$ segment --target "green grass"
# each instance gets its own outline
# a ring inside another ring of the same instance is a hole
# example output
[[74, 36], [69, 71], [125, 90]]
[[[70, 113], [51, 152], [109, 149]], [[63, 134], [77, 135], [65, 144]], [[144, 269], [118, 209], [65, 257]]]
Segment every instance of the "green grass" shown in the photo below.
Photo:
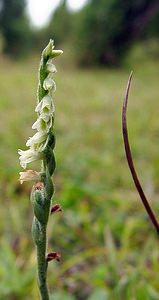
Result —
[[[60, 263], [49, 263], [49, 285], [53, 295], [53, 300], [115, 300], [155, 300], [159, 298], [158, 259], [158, 239], [146, 215], [132, 182], [125, 158], [121, 130], [121, 107], [125, 89], [130, 70], [115, 70], [101, 69], [81, 70], [77, 69], [67, 62], [67, 56], [57, 60], [58, 72], [56, 76], [57, 90], [55, 95], [56, 115], [56, 153], [57, 167], [54, 180], [56, 186], [55, 203], [59, 201], [64, 209], [63, 213], [50, 217], [48, 232], [49, 238], [49, 249], [61, 252], [62, 258]], [[1, 57], [0, 88], [0, 188], [1, 192], [0, 213], [0, 232], [1, 236], [0, 267], [0, 300], [22, 300], [38, 299], [38, 294], [35, 277], [35, 252], [31, 236], [32, 211], [29, 199], [31, 184], [26, 183], [21, 186], [18, 181], [18, 173], [20, 169], [17, 152], [18, 147], [24, 149], [27, 138], [33, 134], [31, 126], [36, 118], [34, 111], [36, 99], [38, 57], [28, 61], [15, 63]], [[134, 69], [134, 76], [132, 84], [128, 114], [129, 131], [134, 160], [145, 191], [158, 215], [159, 211], [158, 199], [159, 189], [159, 121], [158, 117], [159, 105], [158, 99], [159, 95], [158, 84], [159, 62], [145, 59], [132, 65], [129, 62], [129, 67]]]

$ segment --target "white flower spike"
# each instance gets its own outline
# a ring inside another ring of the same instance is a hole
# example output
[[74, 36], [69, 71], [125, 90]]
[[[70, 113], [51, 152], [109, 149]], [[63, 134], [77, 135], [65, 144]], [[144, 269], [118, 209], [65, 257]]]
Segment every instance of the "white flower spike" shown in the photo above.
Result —
[[[56, 84], [54, 80], [54, 75], [57, 71], [55, 66], [53, 63], [53, 58], [63, 53], [63, 50], [54, 50], [54, 44], [52, 39], [42, 53], [39, 72], [38, 100], [39, 98], [40, 100], [35, 108], [35, 112], [37, 112], [38, 116], [37, 120], [33, 123], [32, 129], [36, 129], [38, 131], [31, 137], [30, 137], [26, 143], [26, 146], [30, 148], [24, 151], [20, 149], [18, 152], [20, 156], [19, 158], [21, 166], [25, 169], [28, 163], [38, 160], [43, 158], [43, 152], [49, 140], [49, 133], [52, 129], [55, 109], [53, 101], [53, 93], [56, 89]], [[46, 78], [44, 78], [40, 75], [43, 69], [45, 69]]]

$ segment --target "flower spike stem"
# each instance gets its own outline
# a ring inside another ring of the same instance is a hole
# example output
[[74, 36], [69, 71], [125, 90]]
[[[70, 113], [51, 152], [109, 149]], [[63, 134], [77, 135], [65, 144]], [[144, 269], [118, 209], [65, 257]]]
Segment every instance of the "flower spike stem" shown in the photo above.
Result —
[[32, 226], [32, 232], [33, 240], [35, 244], [37, 252], [37, 263], [38, 283], [40, 294], [40, 300], [49, 300], [49, 294], [47, 284], [47, 274], [48, 262], [54, 259], [59, 262], [61, 256], [59, 253], [51, 252], [47, 256], [47, 227], [49, 215], [55, 211], [61, 211], [61, 208], [59, 204], [53, 205], [54, 209], [51, 209], [52, 201], [52, 197], [54, 192], [54, 188], [52, 178], [55, 168], [55, 159], [53, 150], [55, 146], [54, 123], [55, 109], [53, 101], [53, 96], [56, 89], [56, 85], [54, 81], [54, 75], [56, 72], [56, 68], [53, 63], [53, 59], [58, 55], [62, 54], [62, 50], [54, 50], [54, 44], [52, 39], [42, 53], [39, 70], [38, 100], [35, 110], [38, 116], [36, 121], [31, 128], [38, 130], [33, 136], [29, 138], [26, 144], [30, 149], [24, 150], [18, 150], [20, 162], [21, 166], [25, 169], [28, 163], [39, 160], [42, 160], [42, 167], [40, 172], [33, 170], [26, 170], [24, 172], [20, 172], [20, 182], [28, 181], [32, 180], [36, 182], [32, 188], [31, 199], [34, 215]]
[[126, 156], [129, 168], [135, 185], [140, 197], [142, 202], [149, 217], [158, 234], [159, 234], [159, 223], [158, 223], [154, 213], [150, 206], [148, 201], [145, 195], [141, 185], [135, 169], [132, 157], [131, 150], [129, 142], [128, 132], [127, 127], [127, 117], [126, 119], [127, 108], [129, 93], [132, 77], [132, 73], [131, 71], [127, 85], [127, 86], [124, 99], [122, 111], [122, 127], [123, 137], [125, 149]]
[[49, 294], [47, 284], [47, 271], [48, 263], [45, 258], [46, 254], [46, 226], [42, 226], [41, 229], [41, 236], [42, 234], [41, 245], [40, 243], [37, 247], [37, 257], [38, 275], [38, 282], [41, 298], [43, 300], [45, 300], [43, 299], [49, 300]]

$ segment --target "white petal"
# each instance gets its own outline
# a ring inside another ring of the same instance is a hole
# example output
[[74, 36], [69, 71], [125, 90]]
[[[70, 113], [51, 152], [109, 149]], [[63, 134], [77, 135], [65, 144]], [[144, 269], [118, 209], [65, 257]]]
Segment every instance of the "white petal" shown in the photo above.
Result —
[[20, 164], [23, 169], [26, 169], [27, 165], [27, 163], [22, 161], [20, 161]]
[[48, 135], [46, 140], [43, 144], [42, 142], [41, 145], [39, 147], [39, 152], [42, 152], [45, 148], [47, 145], [49, 139], [49, 135]]
[[54, 108], [52, 98], [50, 95], [47, 95], [43, 97], [41, 101], [40, 101], [36, 107], [35, 111], [39, 113], [40, 115], [42, 111], [46, 108], [51, 111], [51, 114], [54, 110]]
[[55, 66], [52, 62], [52, 59], [50, 59], [49, 61], [48, 59], [47, 67], [47, 71], [53, 73], [54, 75], [57, 71], [57, 70]]
[[56, 89], [56, 85], [54, 80], [48, 76], [44, 81], [43, 84], [43, 88], [46, 90], [51, 90], [55, 91]]
[[26, 150], [24, 150], [18, 149], [18, 154], [21, 156], [28, 156], [34, 152], [34, 151], [30, 149]]
[[37, 132], [34, 136], [29, 138], [26, 144], [27, 147], [28, 145], [28, 147], [33, 145], [34, 144], [38, 144], [42, 142], [46, 139], [47, 136], [46, 133], [41, 132]]
[[[47, 128], [50, 129], [52, 126], [53, 122], [52, 121], [52, 117], [48, 120], [47, 124]], [[49, 131], [49, 130], [48, 129], [48, 131]]]
[[19, 149], [18, 152], [20, 156], [19, 158], [21, 166], [25, 169], [27, 164], [33, 161], [37, 160], [42, 159], [42, 153], [37, 152], [39, 151], [34, 151], [33, 149], [29, 149], [24, 151]]
[[37, 129], [35, 130], [39, 131], [47, 132], [47, 125], [44, 120], [43, 120], [40, 116], [32, 126], [32, 129]]
[[64, 52], [61, 50], [53, 50], [52, 53], [52, 57], [55, 57], [60, 55]]
[[51, 114], [50, 110], [49, 112], [44, 113], [46, 112], [42, 112], [40, 116], [46, 123], [50, 122], [51, 118], [52, 120], [54, 110]]
[[42, 99], [37, 105], [35, 109], [35, 112], [40, 112], [42, 105]]
[[29, 157], [25, 159], [21, 160], [20, 161], [21, 166], [25, 169], [26, 169], [27, 164], [34, 161], [41, 159], [43, 157], [41, 157], [38, 155], [39, 156], [35, 155], [30, 157]]
[[52, 105], [52, 97], [49, 95], [47, 95], [43, 97], [41, 101], [42, 101], [42, 108], [40, 109], [44, 109], [46, 106], [49, 110]]
[[49, 130], [52, 126], [52, 114], [48, 113], [50, 114], [43, 114], [43, 112], [34, 124], [33, 123], [32, 129], [35, 129], [40, 132], [47, 133], [49, 132]]
[[25, 181], [27, 181], [36, 180], [34, 181], [40, 180], [40, 175], [39, 175], [40, 173], [33, 170], [27, 170], [24, 172], [20, 172], [20, 174], [19, 172], [20, 176], [19, 180], [21, 184]]
[[39, 131], [38, 129], [40, 128], [40, 119], [39, 117], [33, 125], [32, 124], [32, 129], [37, 129]]

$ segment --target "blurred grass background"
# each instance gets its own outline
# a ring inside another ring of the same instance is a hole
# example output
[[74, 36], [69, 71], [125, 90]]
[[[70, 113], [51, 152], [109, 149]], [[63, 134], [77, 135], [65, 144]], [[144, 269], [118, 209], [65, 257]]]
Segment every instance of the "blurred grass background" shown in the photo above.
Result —
[[[159, 193], [159, 152], [158, 138], [159, 132], [158, 109], [159, 105], [157, 100], [159, 96], [158, 83], [159, 71], [158, 48], [158, 40], [152, 39], [145, 42], [135, 43], [131, 50], [124, 60], [122, 68], [92, 67], [88, 69], [82, 69], [78, 67], [70, 44], [65, 42], [62, 47], [64, 51], [63, 57], [57, 58], [55, 63], [58, 70], [56, 76], [57, 90], [55, 95], [56, 115], [56, 138], [57, 142], [55, 151], [57, 166], [54, 178], [56, 191], [53, 202], [62, 204], [63, 212], [50, 217], [48, 229], [49, 249], [62, 253], [62, 259], [60, 263], [53, 262], [49, 263], [49, 285], [53, 300], [115, 300], [159, 300], [159, 283], [158, 276], [159, 262], [158, 239], [143, 208], [132, 182], [125, 157], [121, 131], [121, 108], [127, 81], [130, 71], [134, 71], [128, 114], [128, 123], [134, 161], [145, 191], [157, 215], [159, 215], [158, 197]], [[0, 300], [22, 300], [38, 299], [38, 292], [35, 278], [36, 274], [36, 255], [31, 236], [31, 225], [33, 216], [29, 198], [32, 183], [18, 184], [18, 174], [21, 170], [18, 159], [17, 148], [24, 149], [25, 141], [33, 134], [31, 127], [36, 118], [34, 110], [36, 99], [37, 75], [40, 54], [34, 51], [29, 56], [19, 60], [14, 60], [3, 54], [0, 55], [0, 144], [0, 236]]]

